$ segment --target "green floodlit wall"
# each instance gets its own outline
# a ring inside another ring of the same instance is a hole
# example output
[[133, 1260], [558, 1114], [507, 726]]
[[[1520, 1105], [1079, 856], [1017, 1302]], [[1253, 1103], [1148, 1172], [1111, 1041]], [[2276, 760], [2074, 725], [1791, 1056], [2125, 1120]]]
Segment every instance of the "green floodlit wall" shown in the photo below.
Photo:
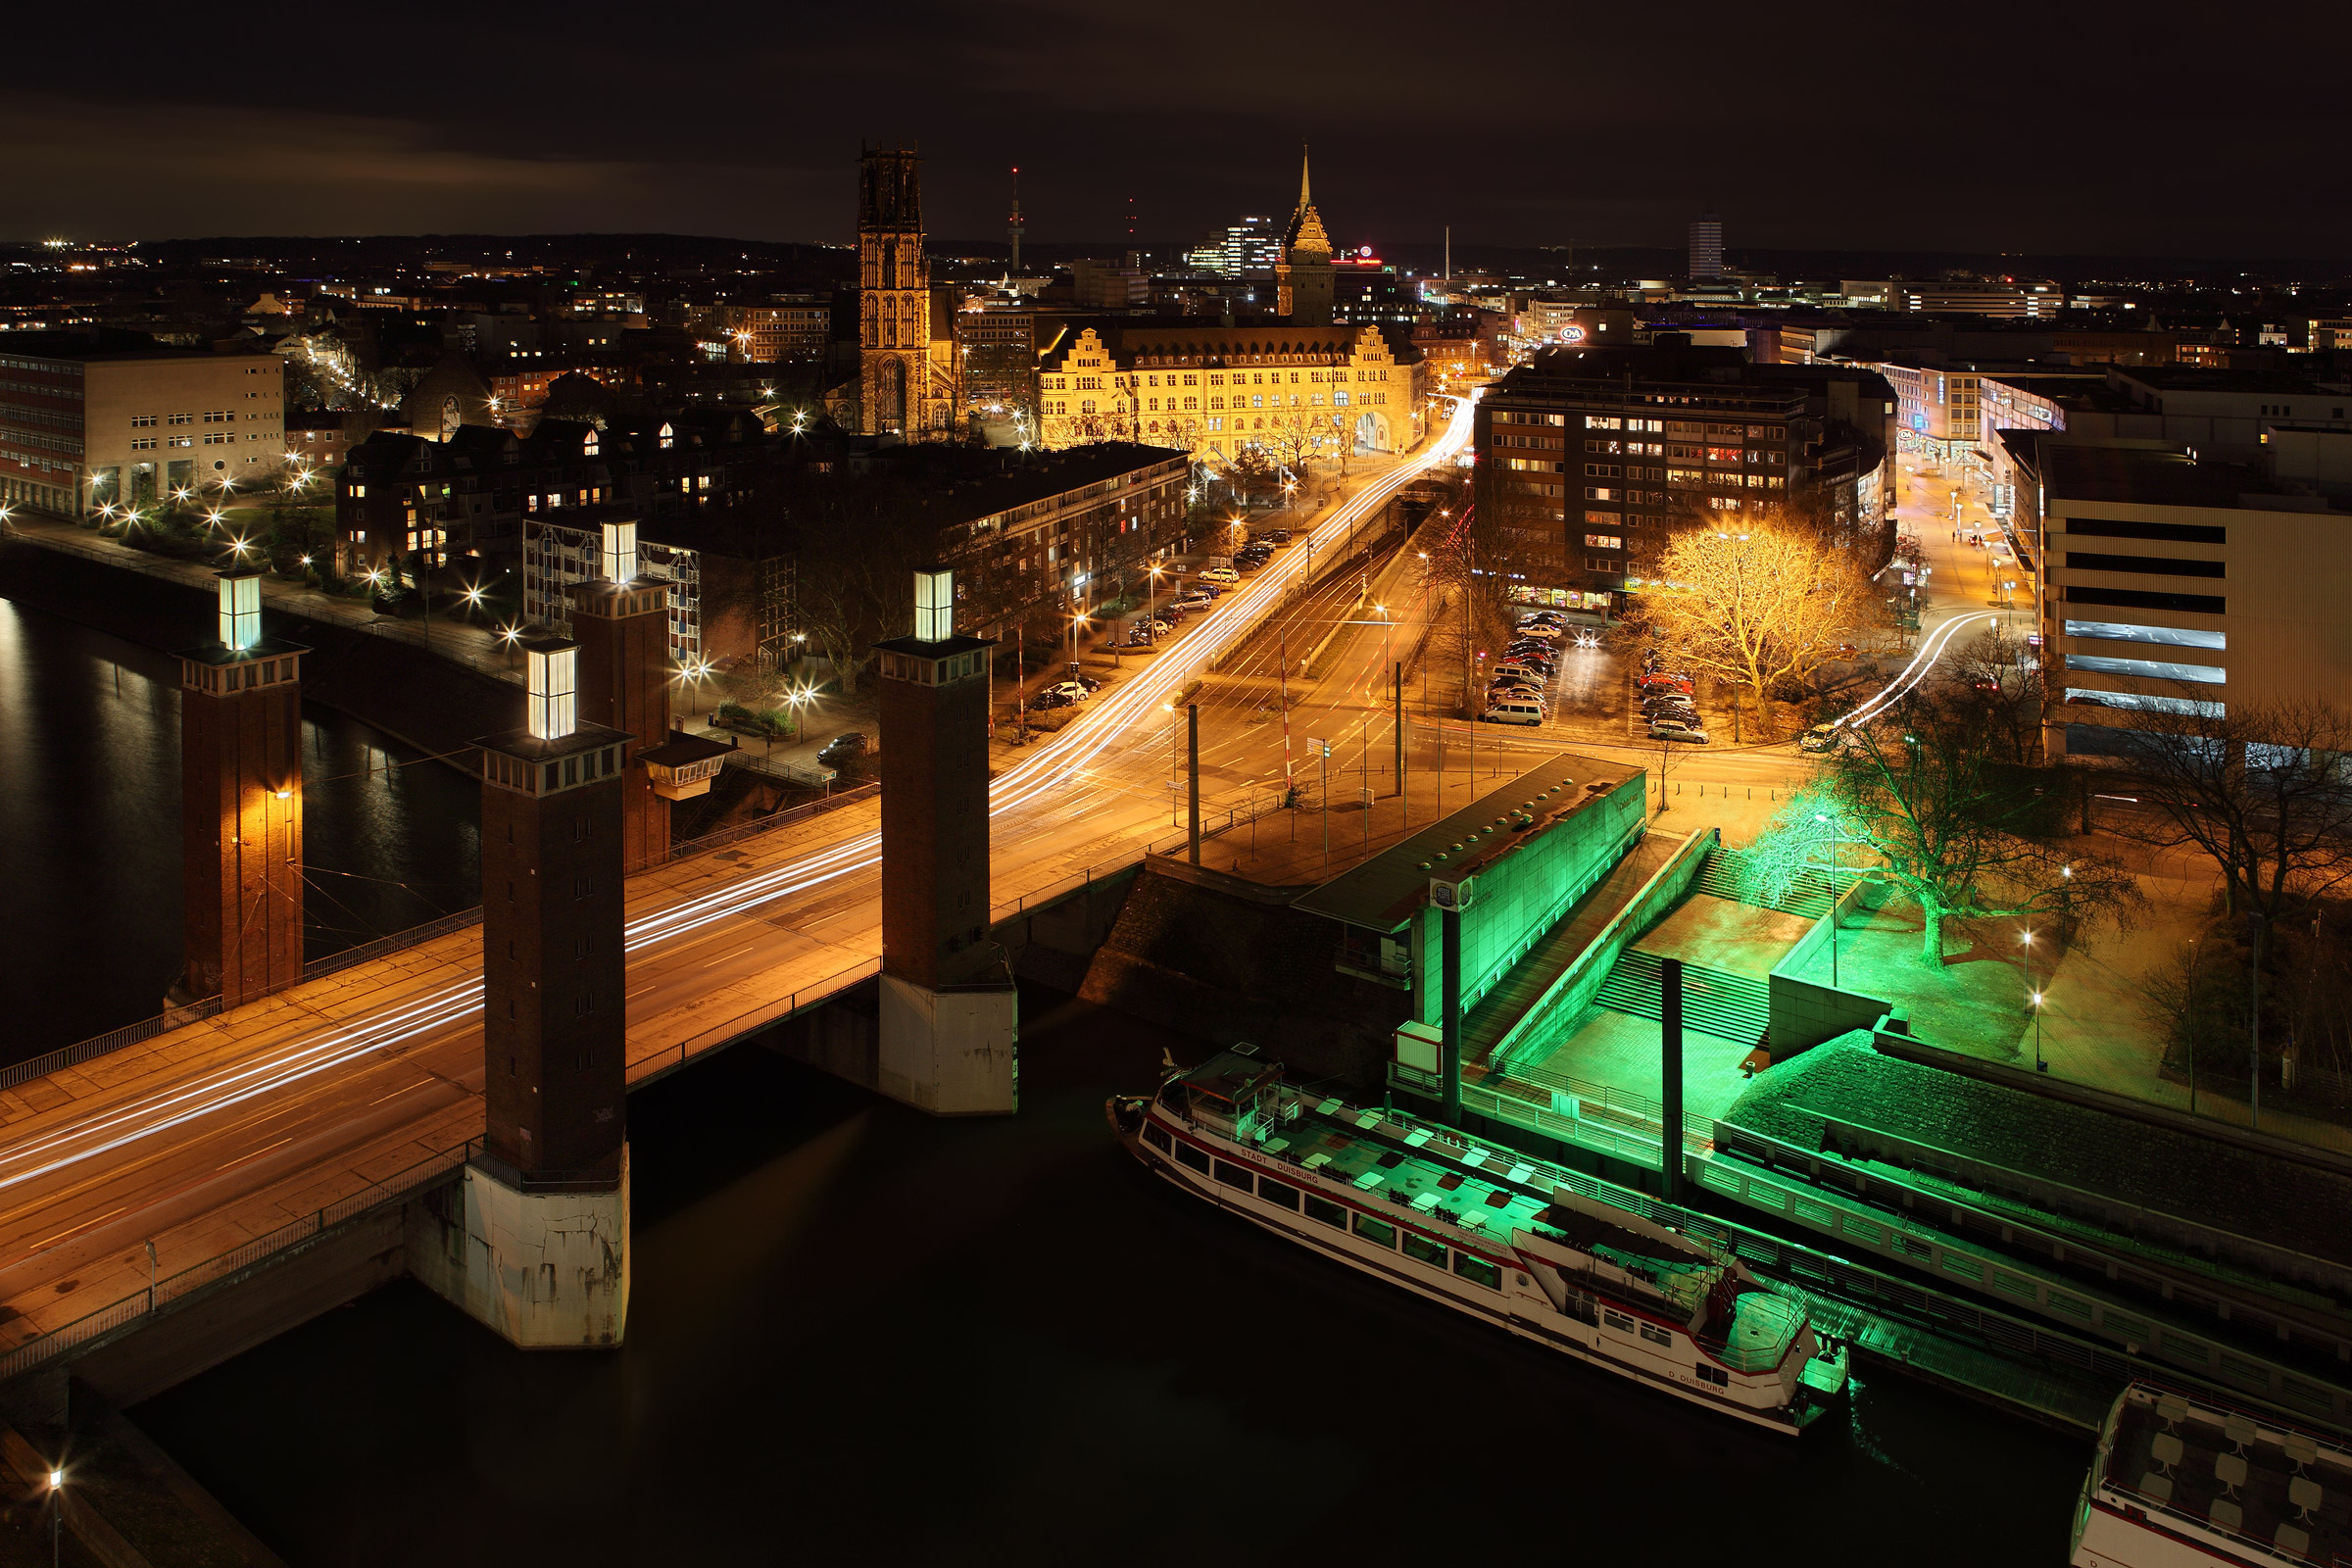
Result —
[[[1616, 866], [1643, 829], [1646, 816], [1646, 774], [1638, 772], [1602, 795], [1586, 799], [1572, 813], [1552, 826], [1519, 838], [1512, 850], [1477, 871], [1475, 900], [1463, 916], [1462, 1003], [1466, 1014], [1566, 912], [1574, 903]], [[1417, 1017], [1423, 1023], [1439, 1024], [1442, 1000], [1442, 916], [1433, 906], [1420, 912], [1419, 958], [1415, 963]]]

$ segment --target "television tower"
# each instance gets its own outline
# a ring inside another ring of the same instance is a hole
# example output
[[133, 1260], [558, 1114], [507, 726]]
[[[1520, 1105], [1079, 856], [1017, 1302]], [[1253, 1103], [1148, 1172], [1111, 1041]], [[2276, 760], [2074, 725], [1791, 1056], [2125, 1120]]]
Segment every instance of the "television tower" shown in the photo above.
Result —
[[1024, 223], [1021, 212], [1018, 190], [1018, 166], [1011, 168], [1012, 185], [1012, 195], [1008, 233], [1010, 248], [1010, 263], [1008, 275], [1018, 275], [1021, 268], [1020, 254]]

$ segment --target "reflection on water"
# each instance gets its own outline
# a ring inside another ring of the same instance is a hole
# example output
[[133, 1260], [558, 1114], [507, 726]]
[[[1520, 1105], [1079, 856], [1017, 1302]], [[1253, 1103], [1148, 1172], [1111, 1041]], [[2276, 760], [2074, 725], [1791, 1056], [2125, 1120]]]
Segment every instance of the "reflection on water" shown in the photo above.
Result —
[[[182, 960], [178, 667], [169, 656], [0, 599], [0, 928], [9, 952], [11, 1026], [0, 1041], [0, 1060], [20, 1059], [155, 1014]], [[331, 710], [306, 703], [304, 733], [307, 956], [316, 957], [477, 902], [477, 790], [466, 777]]]
[[1984, 1565], [2057, 1562], [2088, 1446], [1887, 1376], [1863, 1372], [1849, 1422], [1792, 1441], [1720, 1419], [1584, 1368], [1307, 1254], [1150, 1177], [1110, 1141], [1101, 1107], [1106, 1090], [1148, 1086], [1164, 1045], [1192, 1058], [1200, 1048], [1089, 1006], [1026, 992], [1021, 1112], [1015, 1119], [934, 1120], [744, 1044], [630, 1098], [635, 1228], [629, 1343], [615, 1353], [517, 1353], [416, 1286], [398, 1284], [220, 1366], [131, 1414], [287, 1561], [300, 1564], [1108, 1563], [1804, 1562]]

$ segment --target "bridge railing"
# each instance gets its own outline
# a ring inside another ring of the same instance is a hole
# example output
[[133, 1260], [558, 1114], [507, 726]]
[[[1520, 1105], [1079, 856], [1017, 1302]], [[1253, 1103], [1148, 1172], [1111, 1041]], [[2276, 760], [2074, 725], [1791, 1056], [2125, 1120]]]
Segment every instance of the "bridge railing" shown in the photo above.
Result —
[[409, 1198], [445, 1180], [464, 1167], [476, 1143], [470, 1140], [463, 1146], [431, 1154], [403, 1170], [228, 1250], [156, 1279], [153, 1283], [103, 1307], [21, 1343], [0, 1353], [0, 1382], [5, 1382], [165, 1308], [169, 1304], [313, 1241], [351, 1218]]
[[215, 996], [201, 1001], [0, 1069], [0, 1089], [5, 1089], [134, 1044], [184, 1025], [218, 1015], [221, 1008], [220, 997]]

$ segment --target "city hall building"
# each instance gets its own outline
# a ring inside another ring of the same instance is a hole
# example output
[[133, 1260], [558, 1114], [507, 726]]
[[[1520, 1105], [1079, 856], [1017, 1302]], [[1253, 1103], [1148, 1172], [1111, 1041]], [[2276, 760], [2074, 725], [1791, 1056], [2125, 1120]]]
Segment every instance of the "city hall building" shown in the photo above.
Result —
[[1423, 357], [1403, 330], [1374, 324], [1307, 326], [1275, 321], [1235, 325], [1186, 318], [1040, 319], [1039, 397], [1041, 439], [1051, 449], [1111, 439], [1140, 442], [1228, 461], [1251, 446], [1299, 456], [1406, 452], [1423, 439], [1428, 415]]

